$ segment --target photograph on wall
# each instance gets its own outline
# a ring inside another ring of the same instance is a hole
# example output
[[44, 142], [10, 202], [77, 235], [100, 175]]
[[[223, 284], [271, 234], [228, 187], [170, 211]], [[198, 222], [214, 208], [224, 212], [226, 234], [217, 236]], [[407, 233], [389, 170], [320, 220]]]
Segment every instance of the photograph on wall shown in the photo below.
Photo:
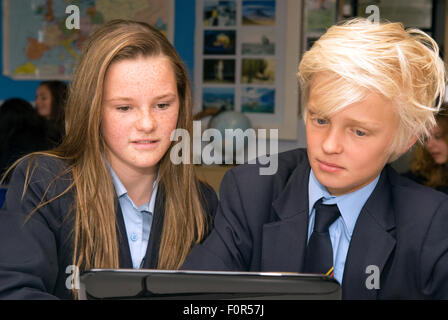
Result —
[[246, 29], [241, 33], [240, 37], [242, 54], [245, 55], [275, 55], [275, 30], [273, 29], [264, 30], [254, 29]]
[[325, 30], [334, 24], [336, 20], [336, 16], [337, 12], [336, 7], [336, 0], [307, 0], [306, 7], [306, 22], [306, 29], [308, 33], [319, 32], [325, 32]]
[[[208, 0], [196, 0], [195, 49], [194, 89], [194, 113], [199, 115], [206, 110], [212, 112], [211, 108], [229, 108], [238, 113], [244, 113], [250, 121], [253, 128], [278, 128], [284, 137], [296, 135], [296, 109], [286, 107], [299, 102], [298, 95], [294, 92], [296, 81], [300, 43], [296, 31], [300, 11], [305, 9], [295, 0], [236, 0], [232, 1]], [[235, 24], [226, 25], [233, 16], [233, 10], [236, 18]], [[296, 41], [287, 45], [287, 39], [292, 40]], [[225, 19], [219, 19], [220, 14]], [[286, 88], [290, 89], [286, 95]]]
[[242, 59], [242, 74], [242, 83], [247, 84], [275, 84], [275, 59]]
[[235, 51], [236, 43], [236, 31], [232, 30], [204, 30], [204, 49], [203, 53], [213, 55], [234, 55], [236, 50]]
[[226, 1], [218, 0], [204, 0], [204, 26], [208, 27], [212, 27], [219, 26], [217, 27], [228, 26], [236, 26], [236, 4], [235, 0]]
[[425, 31], [432, 28], [433, 20], [432, 22], [433, 14], [433, 0], [396, 0], [392, 1], [376, 0], [358, 0], [358, 15], [362, 16], [366, 16], [366, 8], [370, 5], [376, 5], [379, 9], [381, 14], [381, 18], [390, 21], [403, 23], [405, 27], [413, 27], [421, 29]]
[[225, 84], [231, 83], [235, 83], [235, 59], [204, 59], [203, 74], [203, 82], [208, 84], [213, 83], [221, 83]]
[[275, 89], [267, 88], [249, 87], [247, 88], [243, 88], [242, 97], [242, 111], [250, 113], [275, 113]]
[[219, 110], [223, 109], [226, 110], [234, 110], [234, 105], [235, 99], [234, 88], [223, 88], [207, 87], [203, 87], [203, 93], [202, 100], [203, 110], [212, 108]]
[[[40, 80], [49, 79], [70, 80], [87, 39], [90, 34], [110, 20], [120, 18], [146, 22], [154, 26], [163, 33], [173, 43], [174, 25], [174, 0], [147, 0], [131, 1], [125, 0], [103, 1], [81, 0], [73, 1], [29, 0], [2, 0], [3, 26], [3, 74], [14, 79], [31, 79]], [[67, 28], [66, 22], [70, 15], [65, 12], [69, 3], [78, 7], [79, 11], [79, 28]]]
[[264, 26], [275, 25], [276, 21], [276, 1], [250, 0], [243, 0], [242, 5], [242, 25], [257, 25]]

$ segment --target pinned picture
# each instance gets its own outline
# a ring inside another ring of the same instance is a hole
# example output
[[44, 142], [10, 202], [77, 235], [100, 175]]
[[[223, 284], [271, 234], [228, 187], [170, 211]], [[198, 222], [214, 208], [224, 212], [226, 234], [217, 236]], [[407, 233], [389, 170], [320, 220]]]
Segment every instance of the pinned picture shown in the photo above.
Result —
[[202, 102], [203, 110], [211, 108], [221, 110], [221, 109], [228, 110], [234, 110], [234, 98], [235, 96], [233, 88], [208, 88], [203, 88], [203, 93]]
[[235, 48], [236, 40], [235, 42], [236, 35], [236, 31], [232, 30], [205, 30], [204, 33], [204, 54], [227, 55], [235, 55]]
[[275, 59], [242, 59], [242, 83], [249, 84], [275, 84]]
[[276, 4], [274, 0], [266, 1], [244, 0], [242, 3], [242, 25], [259, 25], [264, 26], [271, 25], [275, 25], [276, 8]]
[[236, 26], [236, 4], [235, 0], [226, 1], [216, 0], [205, 0], [204, 5], [204, 27], [217, 26]]
[[204, 59], [203, 76], [203, 82], [206, 83], [235, 83], [235, 60], [231, 59]]
[[275, 113], [275, 89], [267, 88], [243, 88], [242, 97], [242, 112], [255, 113]]
[[242, 44], [242, 55], [275, 55], [275, 34], [273, 29], [271, 30], [262, 31], [255, 29], [248, 29], [243, 31], [240, 37]]

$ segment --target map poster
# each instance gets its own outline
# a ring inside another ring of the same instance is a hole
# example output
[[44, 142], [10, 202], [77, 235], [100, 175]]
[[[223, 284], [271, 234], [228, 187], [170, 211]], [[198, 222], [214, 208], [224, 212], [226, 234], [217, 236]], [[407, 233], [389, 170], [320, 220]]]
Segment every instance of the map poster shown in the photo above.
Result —
[[[39, 80], [50, 79], [71, 80], [75, 68], [83, 46], [89, 35], [106, 22], [115, 19], [128, 19], [146, 22], [155, 26], [165, 34], [169, 40], [173, 43], [174, 23], [174, 0], [3, 0], [3, 74], [14, 79], [22, 79]], [[65, 22], [73, 14], [69, 9], [67, 14], [67, 7], [75, 5], [79, 10], [79, 28], [68, 29]]]

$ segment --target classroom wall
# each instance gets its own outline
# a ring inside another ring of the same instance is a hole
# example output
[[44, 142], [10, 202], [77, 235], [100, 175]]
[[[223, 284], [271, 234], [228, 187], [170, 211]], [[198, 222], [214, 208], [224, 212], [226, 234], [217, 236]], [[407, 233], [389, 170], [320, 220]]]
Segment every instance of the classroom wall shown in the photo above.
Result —
[[[175, 20], [174, 43], [176, 49], [186, 64], [192, 78], [193, 75], [194, 61], [194, 46], [191, 40], [194, 39], [195, 4], [195, 0], [175, 0]], [[0, 101], [4, 100], [11, 97], [20, 97], [33, 102], [35, 98], [35, 92], [40, 81], [24, 80], [17, 81], [3, 75], [3, 39], [0, 43], [0, 68], [2, 71], [0, 75]], [[3, 0], [0, 0], [0, 38], [3, 34], [3, 18], [2, 8]]]
[[[175, 18], [174, 45], [180, 56], [188, 68], [193, 87], [194, 85], [194, 48], [195, 16], [195, 0], [175, 0]], [[24, 80], [19, 81], [3, 76], [1, 71], [0, 78], [0, 101], [4, 100], [11, 97], [21, 97], [30, 101], [34, 101], [36, 90], [40, 81]], [[298, 140], [292, 141], [280, 141], [278, 148], [280, 152], [292, 149], [298, 147], [306, 146], [304, 126], [300, 119], [298, 131], [299, 133]], [[3, 0], [0, 0], [0, 38], [3, 34], [2, 5]], [[0, 41], [0, 69], [3, 70], [3, 41]]]

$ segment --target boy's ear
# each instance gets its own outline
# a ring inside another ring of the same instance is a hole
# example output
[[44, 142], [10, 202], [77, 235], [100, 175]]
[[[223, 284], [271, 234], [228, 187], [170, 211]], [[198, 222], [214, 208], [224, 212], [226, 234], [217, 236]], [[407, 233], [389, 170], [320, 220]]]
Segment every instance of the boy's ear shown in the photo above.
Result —
[[409, 150], [416, 142], [418, 138], [417, 136], [413, 136], [410, 140], [408, 144], [401, 150], [401, 154], [403, 154]]

